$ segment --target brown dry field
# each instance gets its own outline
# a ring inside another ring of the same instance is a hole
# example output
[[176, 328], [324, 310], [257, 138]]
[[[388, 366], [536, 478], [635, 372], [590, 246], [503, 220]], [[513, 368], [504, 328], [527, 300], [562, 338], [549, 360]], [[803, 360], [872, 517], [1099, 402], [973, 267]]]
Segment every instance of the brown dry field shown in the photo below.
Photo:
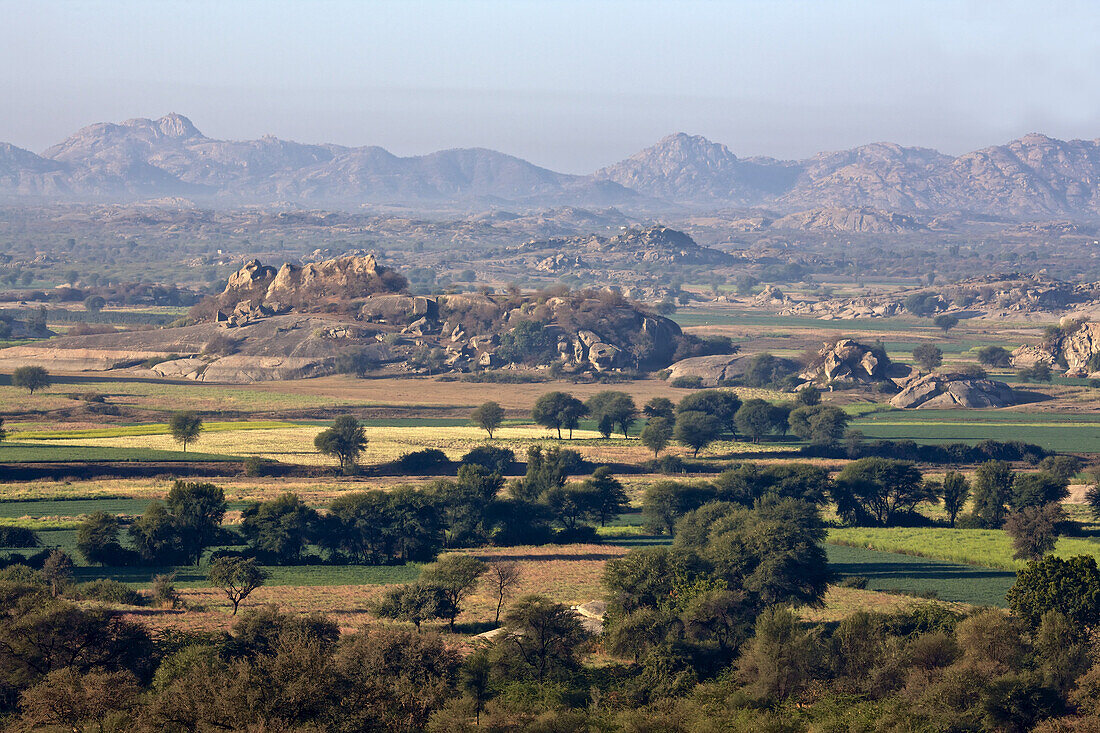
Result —
[[[604, 566], [608, 560], [626, 554], [629, 549], [613, 545], [550, 545], [534, 547], [485, 548], [465, 551], [487, 562], [514, 561], [520, 565], [523, 577], [512, 599], [531, 592], [568, 605], [576, 605], [604, 597], [600, 583]], [[301, 614], [320, 613], [339, 624], [343, 631], [355, 631], [379, 619], [371, 613], [371, 606], [386, 590], [386, 585], [345, 585], [341, 586], [279, 586], [258, 588], [242, 605], [242, 610], [271, 604], [282, 610]], [[181, 588], [181, 598], [194, 610], [125, 609], [125, 617], [156, 631], [171, 629], [212, 632], [229, 631], [234, 621], [230, 605], [221, 591], [211, 588]], [[799, 614], [809, 622], [837, 621], [857, 610], [890, 612], [928, 601], [868, 590], [831, 586], [827, 592], [823, 607], [799, 609]], [[497, 599], [483, 583], [465, 603], [458, 620], [460, 628], [491, 629]], [[428, 629], [446, 630], [444, 621], [423, 624]], [[476, 631], [463, 632], [455, 638], [462, 642], [468, 642]], [[956, 608], [966, 608], [965, 604], [943, 604]]]

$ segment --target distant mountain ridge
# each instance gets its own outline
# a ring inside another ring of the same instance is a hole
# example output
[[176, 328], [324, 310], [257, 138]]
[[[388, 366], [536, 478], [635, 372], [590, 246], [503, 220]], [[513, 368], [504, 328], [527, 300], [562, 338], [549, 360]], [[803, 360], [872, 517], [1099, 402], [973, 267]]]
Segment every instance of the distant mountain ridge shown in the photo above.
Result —
[[815, 208], [866, 208], [904, 212], [959, 212], [1024, 219], [1039, 217], [1100, 218], [1100, 139], [1064, 141], [1038, 134], [954, 157], [931, 149], [876, 143], [796, 161], [738, 157], [724, 145], [678, 132], [620, 162], [586, 176], [559, 173], [506, 154], [482, 148], [448, 150], [401, 158], [376, 145], [356, 148], [327, 144], [303, 144], [266, 136], [257, 140], [227, 141], [205, 137], [184, 115], [170, 114], [162, 118], [90, 125], [40, 155], [0, 142], [0, 197], [9, 200], [128, 201], [174, 196], [223, 205], [292, 202], [317, 206], [357, 206], [363, 204], [443, 205], [620, 206], [649, 209], [672, 206], [697, 208], [758, 207], [789, 213]]

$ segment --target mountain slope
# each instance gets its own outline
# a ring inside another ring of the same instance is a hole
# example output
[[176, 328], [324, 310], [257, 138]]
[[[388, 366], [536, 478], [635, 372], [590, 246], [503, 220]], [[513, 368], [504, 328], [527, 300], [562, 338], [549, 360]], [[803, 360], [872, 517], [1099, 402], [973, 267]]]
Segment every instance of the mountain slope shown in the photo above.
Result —
[[785, 214], [820, 209], [870, 210], [911, 213], [958, 212], [1023, 219], [1048, 218], [1100, 219], [1100, 139], [1063, 141], [1037, 134], [955, 157], [929, 149], [884, 142], [819, 154], [803, 161], [782, 161], [769, 158], [739, 158], [724, 145], [682, 133], [673, 134], [622, 161], [586, 176], [559, 173], [484, 147], [448, 150], [403, 158], [376, 146], [352, 148], [327, 144], [304, 144], [266, 136], [258, 140], [230, 141], [206, 137], [185, 116], [171, 114], [156, 120], [142, 119], [88, 126], [39, 155], [0, 143], [0, 198], [121, 202], [175, 196], [217, 205], [293, 202], [317, 206], [357, 207], [363, 204], [483, 207], [504, 204], [528, 207], [629, 205], [637, 209], [666, 209], [671, 205], [700, 208], [765, 207]]

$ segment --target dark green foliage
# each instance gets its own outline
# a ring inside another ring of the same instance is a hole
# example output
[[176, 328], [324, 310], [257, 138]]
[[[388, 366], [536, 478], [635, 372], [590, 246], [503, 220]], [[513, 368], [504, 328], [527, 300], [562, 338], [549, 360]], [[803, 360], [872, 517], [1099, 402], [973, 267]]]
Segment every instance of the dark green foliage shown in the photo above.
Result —
[[813, 465], [800, 463], [768, 464], [743, 463], [720, 474], [713, 480], [714, 498], [719, 501], [737, 503], [747, 507], [751, 506], [759, 499], [766, 496], [797, 499], [814, 504], [823, 504], [832, 487], [827, 470]]
[[1018, 374], [1021, 380], [1025, 382], [1041, 382], [1050, 383], [1053, 377], [1053, 373], [1051, 369], [1047, 364], [1039, 362], [1031, 366], [1019, 370]]
[[969, 499], [971, 490], [970, 485], [963, 474], [955, 471], [949, 471], [944, 477], [941, 487], [941, 493], [945, 510], [948, 514], [950, 524], [953, 527], [959, 514]]
[[936, 501], [934, 486], [925, 482], [916, 467], [910, 462], [878, 458], [863, 458], [848, 464], [837, 476], [833, 490], [833, 495], [839, 515], [849, 524], [875, 524], [890, 526], [899, 516], [911, 513], [920, 503]]
[[795, 397], [796, 402], [802, 406], [812, 407], [821, 403], [821, 392], [814, 385], [807, 385], [798, 390]]
[[515, 462], [515, 454], [511, 449], [502, 447], [483, 445], [470, 450], [459, 460], [462, 465], [474, 465], [482, 467], [489, 472], [503, 474], [507, 472]]
[[45, 368], [38, 366], [23, 366], [15, 369], [11, 376], [11, 384], [15, 387], [25, 389], [33, 395], [34, 392], [49, 387], [51, 383], [49, 372]]
[[185, 557], [198, 566], [201, 559], [203, 551], [219, 537], [221, 523], [227, 508], [224, 492], [220, 487], [210, 483], [181, 481], [177, 480], [169, 491], [165, 502], [168, 512], [172, 515], [179, 543]]
[[797, 371], [796, 365], [791, 361], [777, 357], [768, 353], [762, 353], [754, 356], [750, 359], [741, 378], [742, 383], [749, 387], [760, 388], [779, 387], [783, 385], [785, 380]]
[[661, 397], [656, 397], [649, 400], [643, 408], [643, 413], [647, 419], [658, 417], [674, 420], [675, 412], [675, 406], [673, 402], [667, 398]]
[[1059, 524], [1065, 520], [1065, 514], [1060, 505], [1055, 503], [1043, 505], [1027, 506], [1008, 516], [1004, 526], [1005, 531], [1012, 539], [1015, 558], [1032, 560], [1040, 558], [1054, 549], [1057, 541]]
[[618, 426], [624, 437], [628, 437], [629, 430], [637, 418], [637, 410], [632, 397], [626, 393], [608, 390], [593, 395], [585, 404], [586, 413], [597, 421], [599, 425], [610, 427]]
[[755, 444], [762, 436], [787, 431], [788, 412], [783, 408], [776, 406], [765, 400], [753, 398], [744, 402], [735, 414], [735, 422], [739, 432], [750, 437]]
[[839, 408], [831, 405], [800, 406], [789, 413], [788, 420], [790, 431], [798, 437], [808, 440], [815, 445], [824, 446], [835, 445], [844, 437], [850, 418], [848, 414]]
[[660, 451], [667, 447], [674, 435], [674, 423], [670, 418], [661, 416], [652, 416], [646, 423], [640, 437], [642, 444], [654, 452], [655, 458], [659, 455]]
[[1043, 472], [1016, 475], [1013, 481], [1011, 498], [1009, 502], [1013, 510], [1019, 511], [1031, 507], [1042, 507], [1054, 502], [1060, 502], [1069, 496], [1068, 484], [1065, 479]]
[[89, 600], [103, 603], [136, 606], [142, 606], [147, 604], [145, 596], [126, 585], [114, 580], [102, 578], [80, 584], [68, 595], [77, 600]]
[[186, 452], [188, 444], [197, 440], [203, 429], [203, 420], [195, 411], [184, 411], [173, 414], [169, 421], [169, 430], [174, 440], [182, 445], [184, 452]]
[[314, 442], [315, 446], [321, 453], [337, 458], [341, 469], [348, 474], [355, 473], [357, 459], [365, 448], [368, 442], [363, 429], [358, 420], [351, 416], [344, 415], [335, 419], [333, 425], [316, 436]]
[[7, 548], [33, 548], [41, 546], [41, 542], [38, 535], [34, 530], [27, 528], [0, 525], [0, 547]]
[[904, 302], [905, 309], [914, 315], [922, 317], [927, 317], [931, 316], [939, 309], [940, 299], [938, 294], [931, 292], [923, 292], [909, 295]]
[[986, 346], [981, 348], [977, 352], [977, 357], [979, 362], [984, 365], [997, 368], [1007, 368], [1011, 366], [1011, 354], [1005, 348], [998, 346]]
[[240, 605], [254, 590], [262, 585], [267, 577], [267, 573], [256, 564], [255, 560], [236, 557], [218, 557], [211, 562], [208, 577], [211, 585], [221, 589], [233, 606], [233, 616], [237, 614]]
[[1041, 559], [1029, 562], [1026, 567], [1018, 572], [1016, 582], [1009, 591], [1006, 597], [1013, 612], [1033, 627], [1037, 627], [1043, 615], [1049, 611], [1057, 611], [1065, 616], [1076, 629], [1095, 629], [1100, 622], [1100, 570], [1094, 557], [1080, 556], [1064, 559], [1053, 556], [1047, 556]]
[[440, 589], [445, 600], [443, 614], [448, 620], [452, 631], [457, 616], [461, 611], [461, 604], [477, 587], [478, 580], [488, 569], [488, 564], [469, 555], [448, 554], [438, 558], [435, 563], [427, 566], [422, 570], [419, 582]]
[[642, 502], [642, 512], [646, 528], [650, 531], [674, 535], [676, 524], [683, 515], [699, 507], [713, 499], [713, 490], [706, 485], [685, 483], [670, 481], [659, 481], [646, 488]]
[[609, 467], [601, 466], [596, 468], [591, 477], [585, 481], [583, 485], [585, 490], [592, 498], [592, 510], [596, 518], [602, 526], [629, 508], [629, 501], [623, 486], [611, 473]]
[[1003, 523], [1007, 512], [1006, 505], [1011, 499], [1013, 494], [1014, 477], [1010, 464], [1001, 460], [992, 460], [984, 463], [976, 469], [974, 483], [974, 517], [981, 526], [988, 528], [999, 528]]
[[669, 382], [669, 386], [678, 389], [700, 389], [703, 385], [703, 381], [701, 377], [697, 376], [690, 376], [686, 375], [673, 378]]
[[398, 470], [404, 475], [425, 475], [436, 473], [450, 465], [450, 461], [442, 450], [434, 448], [427, 448], [403, 454], [395, 463]]
[[1076, 456], [1070, 455], [1054, 455], [1043, 458], [1038, 465], [1039, 469], [1059, 479], [1068, 483], [1082, 470], [1083, 466], [1081, 459]]
[[575, 475], [581, 471], [584, 464], [583, 459], [576, 451], [554, 447], [545, 450], [539, 446], [531, 446], [528, 451], [525, 477], [512, 483], [511, 492], [514, 498], [528, 502], [534, 502], [551, 488], [563, 486], [570, 475]]
[[474, 410], [471, 416], [471, 421], [477, 426], [487, 431], [489, 439], [493, 439], [493, 432], [503, 423], [504, 412], [503, 408], [497, 403], [493, 401], [487, 401]]
[[101, 511], [91, 513], [82, 521], [78, 528], [76, 542], [77, 549], [87, 562], [106, 565], [117, 562], [123, 555], [123, 549], [119, 543], [120, 525], [117, 517]]
[[959, 319], [957, 316], [949, 314], [942, 314], [934, 317], [933, 321], [934, 325], [942, 330], [945, 334], [959, 323]]
[[269, 501], [251, 503], [242, 513], [241, 533], [260, 558], [279, 564], [299, 562], [304, 551], [317, 532], [320, 518], [317, 512], [303, 503], [297, 495], [289, 492]]
[[701, 412], [711, 416], [717, 421], [720, 430], [734, 433], [736, 429], [736, 414], [741, 405], [741, 401], [733, 391], [712, 389], [700, 391], [684, 397], [676, 407], [676, 416], [678, 421], [682, 414], [689, 412]]
[[422, 623], [429, 620], [448, 617], [450, 613], [447, 594], [440, 586], [418, 582], [389, 588], [372, 610], [380, 617], [410, 622], [419, 630]]
[[501, 342], [496, 352], [502, 359], [512, 363], [539, 364], [548, 362], [556, 356], [556, 336], [544, 323], [533, 321], [521, 321], [511, 330], [501, 335]]
[[571, 439], [573, 430], [578, 426], [580, 419], [587, 414], [587, 410], [583, 403], [568, 393], [560, 392], [551, 392], [543, 395], [537, 400], [532, 411], [532, 418], [536, 423], [557, 431], [558, 440], [562, 438], [561, 430], [567, 429]]
[[942, 350], [936, 345], [929, 343], [922, 343], [913, 349], [912, 355], [914, 360], [923, 371], [929, 372], [942, 365], [943, 357]]
[[507, 677], [514, 679], [531, 679], [539, 682], [571, 676], [580, 666], [579, 648], [587, 637], [575, 613], [568, 607], [537, 595], [527, 595], [517, 600], [504, 615], [504, 632], [494, 644], [490, 652], [492, 663], [504, 671]]
[[686, 411], [678, 413], [674, 433], [676, 440], [693, 450], [693, 455], [698, 456], [698, 452], [720, 437], [722, 430], [722, 426], [718, 419], [708, 413], [699, 411]]

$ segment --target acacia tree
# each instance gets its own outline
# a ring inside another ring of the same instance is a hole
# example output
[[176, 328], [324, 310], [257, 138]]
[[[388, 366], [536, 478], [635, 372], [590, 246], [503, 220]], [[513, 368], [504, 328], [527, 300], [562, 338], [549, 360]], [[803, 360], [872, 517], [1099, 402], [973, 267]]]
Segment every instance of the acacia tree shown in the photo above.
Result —
[[957, 517], [962, 510], [970, 496], [970, 486], [964, 475], [956, 471], [952, 471], [945, 474], [942, 486], [942, 494], [944, 507], [949, 517], [950, 525], [954, 528]]
[[487, 432], [490, 440], [493, 439], [493, 432], [502, 424], [504, 413], [503, 409], [496, 401], [487, 401], [474, 410], [471, 416], [473, 423]]
[[633, 398], [628, 394], [620, 391], [606, 390], [593, 395], [585, 404], [588, 413], [600, 423], [602, 432], [605, 426], [609, 433], [617, 424], [625, 438], [628, 434], [637, 417], [637, 411]]
[[236, 557], [218, 557], [211, 563], [208, 578], [212, 585], [221, 589], [232, 604], [233, 608], [232, 615], [236, 616], [240, 604], [257, 588], [263, 585], [268, 576], [266, 572], [256, 564], [255, 560]]
[[929, 372], [938, 367], [942, 364], [943, 357], [942, 350], [933, 344], [926, 343], [918, 346], [913, 350], [913, 357], [917, 364], [925, 371]]
[[173, 414], [169, 422], [169, 430], [174, 440], [182, 445], [184, 453], [186, 452], [188, 444], [197, 440], [203, 429], [203, 420], [195, 411], [182, 411]]
[[11, 379], [12, 385], [18, 388], [27, 389], [31, 395], [36, 391], [50, 386], [51, 382], [49, 372], [44, 368], [40, 366], [23, 366], [15, 369], [12, 374]]
[[869, 457], [850, 462], [838, 475], [832, 490], [838, 512], [850, 524], [869, 520], [880, 525], [888, 526], [897, 515], [911, 512], [918, 504], [936, 499], [933, 485], [923, 481], [921, 474], [912, 463], [876, 457]]
[[323, 431], [315, 437], [314, 443], [316, 448], [323, 454], [335, 457], [339, 462], [341, 470], [347, 474], [355, 474], [357, 458], [365, 448], [368, 442], [362, 426], [353, 416], [343, 415], [334, 420], [333, 426]]
[[700, 450], [704, 448], [717, 439], [721, 433], [722, 427], [718, 420], [713, 416], [707, 413], [698, 411], [681, 412], [677, 417], [674, 433], [676, 440], [693, 450], [693, 454], [696, 458]]
[[641, 432], [641, 443], [654, 452], [655, 459], [661, 451], [667, 446], [673, 437], [674, 428], [670, 418], [656, 416], [650, 418]]
[[199, 565], [204, 550], [213, 544], [219, 535], [221, 523], [227, 508], [224, 492], [220, 487], [208, 482], [188, 482], [177, 480], [169, 492], [165, 503], [178, 545], [189, 560]]
[[532, 411], [532, 418], [536, 423], [548, 428], [556, 430], [558, 439], [562, 440], [562, 429], [567, 429], [572, 439], [572, 432], [577, 426], [581, 417], [585, 415], [587, 410], [584, 404], [570, 394], [564, 392], [557, 391], [544, 394], [537, 400]]
[[461, 611], [461, 602], [476, 589], [479, 578], [490, 568], [486, 563], [470, 555], [448, 554], [440, 557], [422, 570], [420, 579], [421, 583], [441, 589], [446, 600], [445, 615], [448, 619], [450, 629], [453, 631], [457, 616]]
[[501, 612], [504, 604], [514, 593], [522, 577], [522, 570], [518, 563], [510, 561], [498, 561], [489, 564], [489, 568], [486, 575], [486, 582], [497, 601], [494, 622], [499, 623]]

